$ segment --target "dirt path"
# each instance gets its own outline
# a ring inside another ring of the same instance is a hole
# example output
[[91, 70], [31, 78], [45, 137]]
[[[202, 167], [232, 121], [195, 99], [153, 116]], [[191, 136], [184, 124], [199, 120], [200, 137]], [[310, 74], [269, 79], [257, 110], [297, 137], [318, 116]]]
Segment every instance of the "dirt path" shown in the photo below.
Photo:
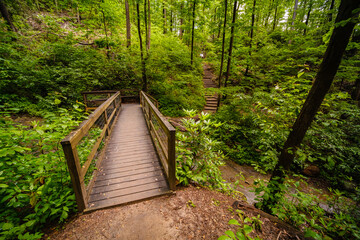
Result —
[[[181, 240], [196, 239], [216, 239], [229, 229], [236, 230], [226, 223], [233, 218], [239, 219], [233, 207], [235, 200], [228, 196], [221, 193], [191, 186], [179, 189], [174, 195], [161, 197], [150, 200], [129, 205], [102, 210], [77, 216], [71, 221], [63, 226], [62, 230], [53, 230], [53, 232], [44, 236], [44, 239], [59, 239], [63, 240], [68, 239], [101, 240], [105, 239], [144, 240], [168, 240], [177, 239]], [[284, 228], [281, 227], [265, 214], [261, 219], [263, 222], [262, 232], [256, 234], [263, 239], [276, 239], [280, 232]], [[245, 207], [244, 211], [246, 216], [257, 216], [260, 212]], [[279, 239], [297, 239], [287, 234], [282, 234]]]

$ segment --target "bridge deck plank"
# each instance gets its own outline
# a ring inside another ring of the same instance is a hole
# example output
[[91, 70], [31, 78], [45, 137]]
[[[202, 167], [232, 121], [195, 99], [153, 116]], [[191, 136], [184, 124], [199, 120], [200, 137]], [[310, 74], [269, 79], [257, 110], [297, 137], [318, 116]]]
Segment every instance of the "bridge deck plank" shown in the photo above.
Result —
[[111, 135], [105, 153], [105, 157], [100, 167], [94, 182], [89, 198], [87, 211], [99, 209], [141, 200], [154, 197], [165, 194], [170, 193], [169, 187], [166, 179], [163, 173], [163, 170], [155, 151], [141, 108], [139, 104], [122, 104], [122, 110]]

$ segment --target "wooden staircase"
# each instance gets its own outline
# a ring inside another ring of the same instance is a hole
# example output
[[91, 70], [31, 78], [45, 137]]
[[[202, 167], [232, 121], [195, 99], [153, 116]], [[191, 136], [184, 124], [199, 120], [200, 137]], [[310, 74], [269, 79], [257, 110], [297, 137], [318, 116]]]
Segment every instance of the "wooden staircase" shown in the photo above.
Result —
[[[218, 87], [213, 80], [215, 78], [214, 77], [209, 66], [206, 64], [204, 64], [203, 67], [204, 71], [203, 82], [205, 88], [218, 88]], [[206, 103], [204, 107], [204, 112], [213, 113], [215, 113], [217, 110], [218, 94], [208, 95], [210, 94], [206, 95], [205, 94]]]

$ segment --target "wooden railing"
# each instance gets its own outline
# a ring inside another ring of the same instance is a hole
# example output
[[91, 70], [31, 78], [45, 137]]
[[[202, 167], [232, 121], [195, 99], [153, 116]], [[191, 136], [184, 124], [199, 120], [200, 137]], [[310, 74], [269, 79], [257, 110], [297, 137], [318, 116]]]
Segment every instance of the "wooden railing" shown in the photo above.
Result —
[[140, 101], [145, 117], [146, 122], [159, 157], [164, 168], [169, 184], [170, 190], [175, 190], [176, 186], [176, 181], [175, 170], [176, 166], [175, 159], [175, 135], [176, 131], [174, 127], [166, 120], [160, 112], [155, 106], [149, 97], [145, 92], [141, 91], [140, 94]]
[[[121, 105], [121, 99], [120, 92], [106, 91], [102, 91], [102, 93], [109, 94], [109, 98], [104, 101], [93, 113], [89, 115], [87, 120], [83, 121], [77, 129], [73, 131], [61, 141], [71, 178], [79, 211], [83, 211], [87, 206], [88, 199], [93, 181], [92, 174], [96, 173], [91, 171], [88, 172], [89, 169], [96, 169], [99, 167], [103, 157], [104, 151], [102, 151], [106, 141], [112, 130], [120, 111]], [[85, 186], [88, 179], [89, 183]]]
[[139, 102], [139, 90], [137, 89], [122, 89], [120, 90], [110, 90], [94, 91], [82, 92], [83, 97], [86, 111], [93, 110], [100, 106], [103, 103], [107, 100], [110, 96], [119, 91], [121, 96], [122, 102]]

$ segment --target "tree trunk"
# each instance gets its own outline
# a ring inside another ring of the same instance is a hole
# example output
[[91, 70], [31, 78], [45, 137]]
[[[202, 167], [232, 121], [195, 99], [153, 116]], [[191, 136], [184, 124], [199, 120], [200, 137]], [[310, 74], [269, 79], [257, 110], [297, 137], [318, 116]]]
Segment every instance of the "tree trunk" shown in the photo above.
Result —
[[[249, 52], [249, 57], [251, 57], [252, 44], [253, 36], [253, 32], [255, 21], [255, 12], [256, 4], [256, 0], [253, 1], [253, 2], [252, 19], [250, 35]], [[248, 63], [245, 71], [245, 76], [248, 76], [249, 66], [249, 65]]]
[[333, 16], [332, 10], [334, 9], [335, 1], [336, 0], [331, 0], [331, 3], [329, 11], [329, 22], [333, 21], [332, 20], [332, 16]]
[[147, 92], [147, 86], [146, 69], [146, 64], [144, 60], [143, 48], [142, 43], [141, 29], [140, 24], [140, 18], [139, 3], [136, 3], [137, 15], [137, 25], [139, 37], [140, 49], [141, 56], [142, 70], [143, 85], [142, 90], [146, 92]]
[[81, 18], [79, 10], [78, 3], [77, 4], [76, 8], [77, 16], [77, 20], [78, 24], [81, 24]]
[[265, 25], [264, 23], [265, 29], [267, 27], [271, 12], [272, 7], [274, 2], [274, 0], [271, 0], [269, 6], [268, 13], [265, 20]]
[[147, 49], [148, 37], [148, 25], [147, 16], [148, 18], [147, 13], [147, 0], [144, 0], [144, 17], [145, 37], [146, 50], [149, 50]]
[[147, 50], [151, 49], [150, 48], [151, 36], [151, 15], [150, 8], [151, 10], [150, 5], [150, 0], [146, 0], [148, 1], [148, 40], [146, 44], [147, 44]]
[[101, 11], [103, 15], [103, 20], [104, 30], [106, 38], [106, 42], [107, 56], [109, 59], [109, 48], [110, 50], [109, 45], [108, 36], [106, 24], [106, 19], [105, 14], [102, 8]]
[[195, 22], [195, 16], [196, 4], [196, 0], [194, 0], [193, 4], [192, 17], [192, 33], [191, 48], [191, 66], [193, 63], [193, 54], [194, 42], [194, 38]]
[[180, 29], [179, 36], [181, 40], [183, 37], [183, 26], [184, 22], [183, 17], [183, 11], [184, 5], [185, 4], [181, 3], [180, 8]]
[[11, 19], [10, 15], [4, 2], [2, 1], [4, 0], [0, 0], [0, 8], [1, 14], [4, 19], [6, 22], [9, 30], [15, 32], [17, 32], [17, 30], [14, 25]]
[[234, 34], [234, 27], [236, 20], [236, 19], [237, 1], [235, 0], [234, 2], [233, 15], [231, 29], [230, 41], [229, 48], [228, 58], [227, 69], [226, 76], [224, 84], [225, 88], [227, 85], [227, 83], [229, 78], [231, 62], [232, 50], [233, 46]]
[[[298, 4], [298, 0], [295, 0], [293, 15], [292, 17], [291, 30], [292, 31], [294, 30], [294, 26], [297, 12]], [[289, 44], [291, 44], [292, 40], [291, 38], [289, 41]]]
[[171, 0], [170, 5], [170, 32], [174, 31], [173, 30], [173, 8], [172, 4], [173, 4], [172, 0]]
[[[222, 50], [221, 61], [219, 77], [218, 87], [221, 88], [221, 84], [222, 76], [223, 66], [225, 50], [225, 41], [226, 31], [227, 13], [228, 1], [226, 0], [224, 2], [225, 7], [224, 12], [224, 18], [223, 29], [222, 46]], [[219, 101], [218, 104], [219, 106]]]
[[359, 108], [360, 106], [360, 75], [359, 77], [356, 81], [354, 86], [355, 88], [352, 94], [352, 99], [356, 101], [358, 101]]
[[165, 4], [163, 1], [163, 19], [164, 21], [163, 32], [165, 35], [167, 31], [166, 26], [167, 28], [167, 20], [166, 11]]
[[126, 30], [127, 44], [127, 48], [131, 47], [131, 25], [130, 18], [129, 5], [128, 0], [125, 0], [126, 19]]
[[304, 37], [306, 34], [307, 29], [310, 16], [311, 10], [312, 10], [312, 6], [313, 2], [311, 1], [310, 0], [309, 7], [305, 23], [306, 26], [304, 30]]
[[277, 13], [278, 6], [276, 4], [275, 10], [273, 24], [273, 29], [272, 30], [274, 31], [276, 27]]
[[[332, 83], [341, 61], [344, 52], [348, 43], [353, 30], [356, 24], [355, 21], [347, 21], [344, 26], [338, 25], [334, 29], [331, 37], [329, 43], [313, 85], [301, 110], [284, 145], [280, 155], [279, 160], [276, 166], [269, 183], [270, 195], [272, 198], [263, 202], [264, 208], [265, 210], [269, 211], [272, 205], [276, 203], [278, 200], [276, 196], [279, 196], [280, 189], [277, 181], [283, 182], [284, 176], [284, 170], [287, 171], [293, 162], [296, 151], [299, 147], [321, 104]], [[338, 14], [335, 22], [338, 23], [342, 21], [345, 21], [351, 18], [355, 19], [355, 15], [359, 16], [359, 13], [352, 13], [355, 9], [360, 8], [360, 1], [346, 0], [342, 0], [340, 5]]]

